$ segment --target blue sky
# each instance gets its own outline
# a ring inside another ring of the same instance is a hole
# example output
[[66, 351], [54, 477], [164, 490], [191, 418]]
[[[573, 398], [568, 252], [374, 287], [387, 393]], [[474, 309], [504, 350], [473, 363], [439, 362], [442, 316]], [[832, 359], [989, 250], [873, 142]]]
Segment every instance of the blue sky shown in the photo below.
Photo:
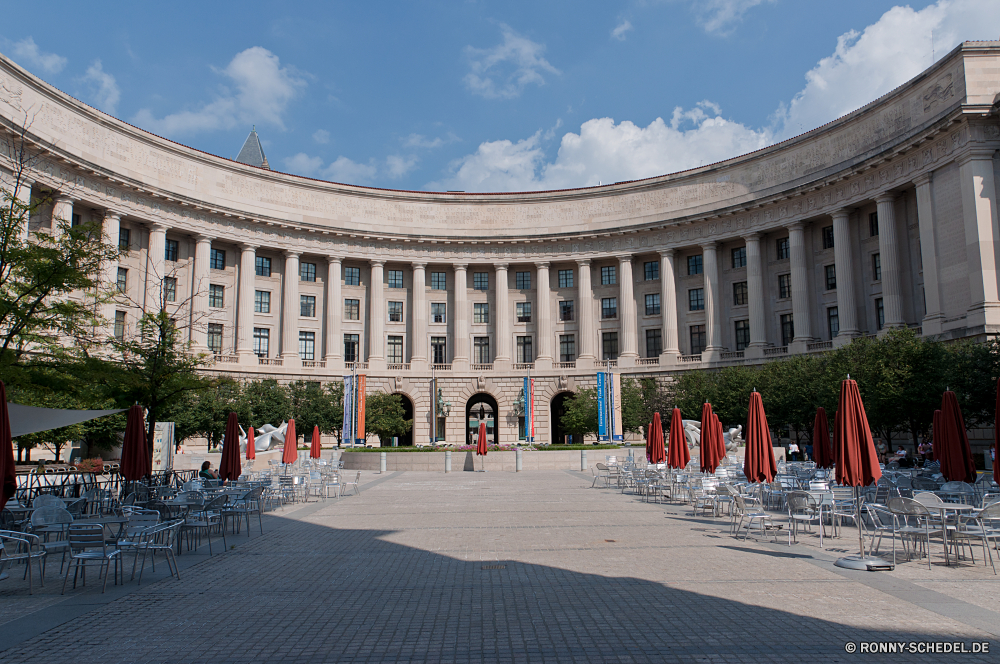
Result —
[[233, 158], [255, 123], [273, 169], [330, 180], [397, 189], [487, 191], [532, 190], [588, 186], [673, 172], [745, 153], [815, 127], [858, 107], [914, 76], [962, 40], [1000, 37], [1000, 3], [996, 0], [943, 0], [902, 5], [878, 0], [659, 0], [616, 3], [586, 1], [348, 2], [173, 2], [166, 6], [149, 3], [39, 3], [8, 6], [0, 33], [0, 50], [39, 77], [86, 102], [145, 129], [214, 154]]

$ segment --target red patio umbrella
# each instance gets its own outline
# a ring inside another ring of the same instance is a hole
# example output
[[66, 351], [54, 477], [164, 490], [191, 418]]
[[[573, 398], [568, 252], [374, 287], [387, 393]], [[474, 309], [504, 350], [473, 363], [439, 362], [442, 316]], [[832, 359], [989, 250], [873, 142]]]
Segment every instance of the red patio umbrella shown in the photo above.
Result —
[[715, 434], [715, 438], [717, 445], [720, 462], [726, 458], [727, 454], [725, 444], [723, 428], [719, 417], [713, 413], [713, 419], [716, 430]]
[[284, 441], [282, 460], [282, 464], [292, 464], [296, 462], [297, 458], [297, 437], [295, 432], [294, 419], [289, 419], [287, 426]]
[[681, 412], [679, 408], [674, 408], [672, 413], [669, 437], [669, 446], [667, 460], [668, 467], [676, 469], [684, 469], [690, 461], [690, 454], [684, 432], [683, 422]]
[[[994, 446], [994, 457], [992, 467], [995, 482], [1000, 482], [1000, 378], [998, 378], [997, 385], [996, 410], [995, 421]], [[0, 388], [2, 388], [2, 383], [0, 383]]]
[[151, 458], [147, 443], [146, 430], [144, 421], [143, 408], [138, 405], [132, 405], [128, 412], [122, 448], [120, 471], [125, 480], [136, 481], [151, 474]]
[[749, 482], [771, 483], [776, 475], [776, 465], [771, 437], [760, 393], [753, 391], [750, 396], [746, 429], [746, 441], [744, 467], [744, 474]]
[[249, 427], [247, 435], [247, 442], [246, 457], [249, 461], [255, 459], [255, 450], [254, 431], [253, 427]]
[[484, 421], [480, 421], [477, 439], [476, 455], [483, 457], [481, 470], [485, 471], [485, 460], [488, 450], [488, 445], [486, 429], [486, 424]]
[[833, 454], [830, 441], [829, 432], [829, 425], [826, 413], [824, 407], [818, 407], [814, 423], [813, 442], [813, 458], [818, 468], [831, 468], [833, 465]]
[[235, 481], [242, 474], [241, 459], [239, 444], [239, 426], [236, 412], [231, 412], [228, 417], [225, 430], [222, 456], [219, 468], [219, 476], [221, 480]]
[[320, 436], [318, 425], [315, 425], [312, 436], [310, 452], [310, 458], [319, 459], [321, 455]]
[[10, 423], [4, 382], [0, 381], [0, 511], [4, 508], [5, 504], [16, 493], [16, 472]]
[[655, 412], [653, 421], [650, 426], [649, 437], [649, 463], [656, 464], [664, 463], [666, 459], [666, 452], [664, 446], [661, 416], [659, 412]]
[[932, 420], [932, 460], [938, 460], [938, 436], [941, 429], [940, 419], [941, 417], [941, 409], [935, 409]]
[[937, 455], [940, 460], [941, 472], [948, 481], [960, 481], [972, 484], [976, 481], [977, 475], [973, 458], [963, 417], [954, 392], [949, 390], [943, 392], [940, 422], [942, 431], [936, 436], [940, 445], [937, 450]]
[[645, 432], [645, 454], [648, 462], [650, 458], [651, 454], [650, 440], [651, 441], [650, 435], [651, 433], [653, 425], [651, 421]]
[[720, 430], [716, 425], [710, 402], [704, 402], [702, 411], [700, 443], [700, 464], [702, 473], [714, 474], [722, 458], [719, 453], [719, 444], [716, 439]]

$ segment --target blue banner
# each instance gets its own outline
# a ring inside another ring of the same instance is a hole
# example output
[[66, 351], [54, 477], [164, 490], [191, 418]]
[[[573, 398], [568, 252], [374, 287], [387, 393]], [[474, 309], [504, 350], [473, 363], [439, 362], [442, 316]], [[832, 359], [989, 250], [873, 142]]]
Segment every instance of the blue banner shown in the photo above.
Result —
[[342, 442], [345, 443], [349, 441], [353, 444], [354, 436], [354, 425], [353, 421], [354, 409], [353, 386], [353, 377], [349, 375], [344, 377], [343, 423], [342, 432]]
[[531, 442], [531, 419], [532, 415], [531, 408], [531, 398], [529, 380], [526, 376], [523, 380], [524, 408], [524, 420], [525, 442]]
[[599, 440], [608, 440], [608, 435], [607, 408], [605, 376], [605, 372], [597, 372], [597, 379], [598, 437]]

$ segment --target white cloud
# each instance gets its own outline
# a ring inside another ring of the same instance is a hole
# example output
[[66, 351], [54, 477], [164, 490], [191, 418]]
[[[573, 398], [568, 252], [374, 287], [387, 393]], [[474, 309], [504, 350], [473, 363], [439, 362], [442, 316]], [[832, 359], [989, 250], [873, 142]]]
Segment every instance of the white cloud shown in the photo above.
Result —
[[374, 163], [365, 164], [353, 161], [347, 157], [341, 156], [322, 171], [323, 177], [336, 182], [354, 184], [372, 184], [378, 170]]
[[471, 46], [466, 46], [465, 53], [470, 62], [470, 73], [465, 76], [464, 81], [471, 92], [486, 98], [511, 98], [519, 96], [528, 84], [544, 85], [543, 73], [560, 74], [560, 72], [541, 56], [546, 47], [520, 35], [506, 24], [500, 24], [503, 43], [489, 49], [478, 49]]
[[320, 129], [315, 132], [311, 135], [314, 141], [319, 144], [325, 144], [329, 143], [330, 137], [330, 133], [326, 130]]
[[777, 0], [698, 0], [695, 4], [695, 9], [698, 20], [706, 32], [723, 36], [730, 34], [741, 21], [746, 13], [751, 9], [765, 2], [773, 3]]
[[95, 106], [107, 113], [113, 115], [120, 99], [120, 92], [114, 76], [104, 71], [100, 59], [96, 59], [87, 69], [82, 81], [88, 85], [90, 98]]
[[460, 141], [459, 137], [452, 132], [448, 132], [445, 137], [436, 137], [430, 140], [424, 135], [413, 133], [403, 139], [403, 146], [408, 148], [435, 149], [447, 144]]
[[323, 159], [317, 156], [313, 157], [301, 152], [293, 156], [283, 159], [286, 170], [290, 173], [311, 177], [315, 176], [321, 168], [323, 163]]
[[418, 160], [416, 156], [412, 155], [407, 156], [395, 155], [389, 155], [386, 160], [385, 174], [392, 179], [397, 179], [408, 173], [414, 169]]
[[620, 41], [624, 41], [626, 38], [626, 33], [634, 28], [628, 19], [624, 20], [611, 31], [611, 37]]
[[390, 155], [382, 163], [372, 159], [368, 163], [356, 162], [345, 156], [340, 156], [332, 162], [324, 166], [324, 160], [318, 156], [312, 156], [301, 152], [282, 161], [287, 172], [294, 174], [325, 179], [347, 184], [368, 185], [373, 184], [377, 176], [389, 179], [397, 179], [411, 172], [416, 166], [419, 160], [415, 155]]
[[67, 64], [66, 58], [53, 53], [42, 52], [30, 35], [24, 39], [13, 44], [12, 51], [13, 55], [19, 59], [20, 63], [28, 68], [36, 68], [47, 74], [58, 74]]
[[224, 70], [215, 70], [228, 78], [229, 83], [221, 88], [217, 98], [193, 110], [180, 111], [157, 120], [148, 109], [141, 109], [134, 119], [135, 123], [152, 131], [169, 136], [187, 135], [199, 132], [231, 128], [239, 124], [267, 124], [284, 129], [283, 118], [289, 104], [307, 83], [288, 67], [282, 67], [278, 57], [263, 47], [251, 47], [237, 54]]

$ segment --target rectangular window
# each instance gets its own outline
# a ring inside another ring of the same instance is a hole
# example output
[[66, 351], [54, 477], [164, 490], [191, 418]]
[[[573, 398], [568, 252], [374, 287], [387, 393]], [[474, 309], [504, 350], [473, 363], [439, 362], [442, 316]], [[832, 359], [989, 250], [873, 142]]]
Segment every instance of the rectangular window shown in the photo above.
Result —
[[348, 298], [344, 300], [344, 320], [360, 320], [360, 300]]
[[488, 291], [489, 287], [489, 274], [485, 272], [475, 272], [473, 275], [473, 289], [477, 291]]
[[215, 323], [208, 324], [207, 343], [209, 348], [212, 353], [218, 355], [222, 354], [223, 348], [223, 325]]
[[618, 332], [602, 332], [602, 360], [617, 360], [618, 356]]
[[167, 239], [165, 243], [165, 260], [174, 262], [178, 261], [179, 245], [178, 241]]
[[489, 303], [474, 303], [474, 314], [473, 323], [484, 324], [489, 323]]
[[531, 272], [515, 272], [515, 281], [516, 289], [521, 290], [527, 290], [531, 289]]
[[446, 323], [446, 303], [440, 302], [433, 302], [431, 305], [431, 322], [440, 324], [442, 323]]
[[116, 283], [117, 289], [119, 293], [125, 293], [127, 290], [127, 276], [128, 272], [127, 268], [119, 267], [117, 269], [117, 278]]
[[746, 246], [732, 249], [732, 265], [733, 269], [746, 268]]
[[877, 330], [882, 330], [884, 326], [885, 320], [883, 299], [880, 298], [875, 299], [876, 319], [876, 326]]
[[791, 297], [791, 283], [790, 274], [783, 274], [778, 276], [779, 284], [779, 299], [786, 299]]
[[605, 266], [601, 268], [601, 285], [613, 285], [617, 284], [617, 268], [614, 266]]
[[574, 288], [574, 271], [570, 268], [565, 270], [558, 270], [558, 280], [559, 288]]
[[71, 213], [71, 227], [76, 227], [82, 224], [82, 216], [78, 213]]
[[826, 290], [835, 290], [837, 286], [835, 265], [829, 265], [825, 266], [825, 272]]
[[255, 256], [255, 272], [256, 276], [267, 277], [271, 277], [271, 257]]
[[699, 355], [704, 352], [706, 345], [706, 334], [704, 325], [691, 325], [689, 331], [691, 354], [694, 355]]
[[532, 363], [534, 360], [532, 345], [532, 336], [518, 336], [516, 339], [516, 347], [517, 363]]
[[271, 291], [263, 291], [255, 290], [254, 309], [255, 313], [270, 313], [270, 299]]
[[560, 335], [559, 339], [560, 347], [560, 362], [573, 362], [576, 360], [575, 349], [575, 335], [569, 334], [571, 335]]
[[300, 316], [311, 318], [316, 316], [316, 297], [309, 295], [300, 295]]
[[126, 319], [126, 312], [122, 311], [115, 311], [114, 334], [115, 338], [121, 341], [124, 339]]
[[488, 364], [492, 362], [490, 351], [489, 337], [474, 337], [474, 363], [479, 364]]
[[703, 255], [700, 255], [687, 256], [687, 273], [689, 276], [698, 275], [703, 273]]
[[645, 331], [646, 345], [646, 357], [650, 358], [657, 357], [662, 353], [662, 337], [660, 329], [648, 329]]
[[602, 319], [613, 319], [617, 317], [617, 298], [614, 297], [610, 298], [602, 298], [601, 303], [601, 315]]
[[344, 362], [359, 362], [359, 334], [344, 334]]
[[118, 245], [120, 250], [124, 251], [128, 251], [130, 247], [130, 229], [126, 228], [120, 228], [119, 235], [119, 240]]
[[515, 304], [516, 310], [516, 321], [519, 323], [527, 323], [531, 322], [532, 313], [531, 308], [531, 302], [519, 302]]
[[403, 322], [403, 301], [387, 301], [388, 309], [388, 318], [389, 322], [396, 322], [400, 323]]
[[829, 338], [832, 340], [839, 334], [839, 312], [838, 307], [831, 307], [827, 309], [827, 318]]
[[782, 346], [788, 346], [794, 338], [794, 327], [792, 314], [782, 314], [780, 317], [780, 325], [782, 342]]
[[881, 265], [880, 256], [879, 252], [872, 255], [872, 265], [873, 281], [881, 281]]
[[446, 290], [446, 285], [447, 281], [445, 272], [431, 272], [431, 290]]
[[446, 337], [432, 337], [431, 339], [432, 359], [434, 364], [446, 364], [447, 362], [446, 345]]
[[832, 226], [822, 227], [822, 241], [823, 249], [827, 249], [834, 248], [834, 227]]
[[390, 335], [387, 339], [386, 360], [388, 364], [401, 364], [403, 361], [403, 337], [400, 335]]
[[645, 294], [645, 315], [649, 316], [661, 314], [660, 301], [660, 293]]
[[213, 284], [209, 286], [209, 307], [216, 308], [224, 308], [224, 297], [225, 287], [222, 285], [217, 285]]
[[269, 328], [254, 328], [253, 333], [253, 353], [259, 357], [269, 357]]
[[404, 288], [403, 274], [403, 270], [386, 270], [386, 281], [389, 288]]
[[300, 280], [307, 282], [316, 282], [316, 263], [301, 262], [300, 265]]
[[299, 331], [299, 355], [301, 360], [312, 361], [315, 359], [315, 333], [313, 332]]
[[360, 286], [360, 268], [356, 267], [344, 267], [344, 284], [350, 286]]
[[747, 282], [735, 282], [733, 285], [733, 296], [734, 306], [742, 306], [748, 304], [748, 287]]
[[166, 277], [163, 282], [164, 296], [164, 300], [167, 302], [176, 302], [177, 279], [173, 277]]
[[776, 244], [777, 260], [782, 260], [789, 259], [790, 254], [789, 243], [789, 238], [785, 238], [777, 239]]
[[210, 252], [210, 269], [219, 270], [224, 270], [226, 266], [226, 250], [212, 248]]
[[879, 235], [879, 231], [878, 216], [877, 212], [873, 212], [869, 214], [869, 225], [870, 237], [875, 237]]
[[570, 322], [574, 320], [574, 301], [569, 300], [559, 302], [559, 320], [562, 322]]
[[737, 351], [742, 351], [746, 349], [750, 342], [750, 329], [748, 320], [739, 320], [735, 322], [735, 343]]
[[660, 266], [659, 261], [650, 261], [644, 263], [644, 279], [647, 281], [659, 279], [659, 270]]
[[689, 311], [700, 311], [705, 309], [704, 301], [704, 288], [699, 288], [695, 289], [689, 289]]

